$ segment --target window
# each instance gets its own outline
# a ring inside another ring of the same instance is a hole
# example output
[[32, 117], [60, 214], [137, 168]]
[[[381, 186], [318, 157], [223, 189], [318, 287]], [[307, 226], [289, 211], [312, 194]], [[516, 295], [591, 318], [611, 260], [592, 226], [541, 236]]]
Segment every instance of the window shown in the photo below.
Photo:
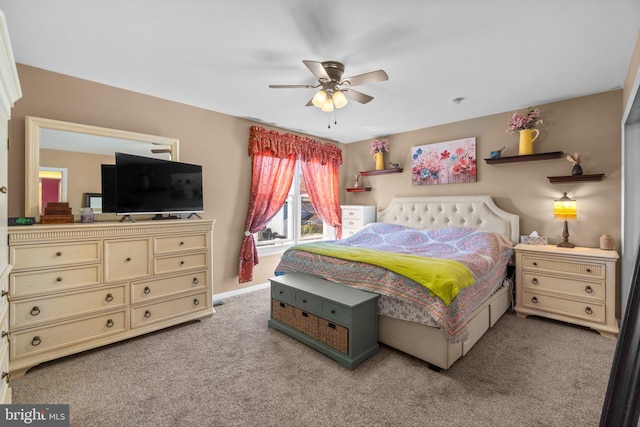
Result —
[[268, 255], [282, 252], [287, 248], [298, 243], [335, 238], [335, 230], [326, 224], [318, 217], [307, 192], [301, 171], [300, 162], [296, 162], [296, 170], [289, 194], [283, 206], [263, 229], [254, 234], [255, 241], [260, 255]]

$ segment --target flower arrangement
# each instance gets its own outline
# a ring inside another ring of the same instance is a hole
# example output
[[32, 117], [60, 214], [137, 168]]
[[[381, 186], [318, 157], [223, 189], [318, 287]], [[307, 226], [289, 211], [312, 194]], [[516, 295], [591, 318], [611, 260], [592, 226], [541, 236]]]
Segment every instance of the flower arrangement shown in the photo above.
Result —
[[573, 165], [580, 165], [581, 156], [580, 153], [575, 152], [573, 156], [571, 155], [567, 155], [567, 160]]
[[506, 132], [512, 134], [518, 131], [526, 129], [532, 129], [542, 124], [543, 122], [540, 118], [540, 112], [538, 108], [532, 109], [526, 114], [522, 114], [515, 111], [509, 120], [509, 125]]
[[372, 141], [370, 150], [370, 154], [380, 153], [389, 151], [389, 141], [386, 137], [381, 139], [377, 139]]

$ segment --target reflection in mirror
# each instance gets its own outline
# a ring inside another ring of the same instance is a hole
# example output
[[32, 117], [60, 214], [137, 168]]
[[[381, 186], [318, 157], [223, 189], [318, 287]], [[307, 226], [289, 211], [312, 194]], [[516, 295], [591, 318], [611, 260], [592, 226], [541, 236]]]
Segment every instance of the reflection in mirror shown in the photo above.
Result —
[[[95, 204], [101, 192], [101, 164], [115, 164], [115, 153], [119, 152], [169, 160], [178, 161], [178, 139], [168, 138], [119, 130], [26, 116], [26, 133], [25, 150], [26, 154], [25, 177], [25, 215], [39, 218], [48, 201], [68, 201], [74, 215], [79, 215], [81, 207], [86, 207], [87, 194], [92, 195]], [[55, 178], [49, 174], [53, 171], [61, 171]]]

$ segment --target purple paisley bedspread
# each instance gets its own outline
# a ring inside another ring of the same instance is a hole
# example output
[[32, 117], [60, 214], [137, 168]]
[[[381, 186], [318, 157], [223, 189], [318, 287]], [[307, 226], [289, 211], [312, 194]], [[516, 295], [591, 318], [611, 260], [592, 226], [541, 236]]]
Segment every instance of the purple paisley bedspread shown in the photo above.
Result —
[[443, 258], [459, 261], [468, 267], [475, 279], [474, 284], [462, 290], [448, 307], [437, 297], [431, 295], [428, 289], [405, 277], [380, 267], [360, 262], [350, 261], [293, 249], [284, 253], [275, 271], [276, 275], [299, 272], [313, 275], [368, 291], [380, 294], [378, 308], [379, 314], [439, 327], [451, 342], [465, 341], [468, 337], [467, 316], [497, 289], [501, 286], [506, 273], [506, 266], [513, 253], [512, 243], [499, 234], [467, 228], [449, 228], [433, 230], [417, 229], [394, 224], [372, 223], [348, 238], [337, 240], [331, 243], [430, 257]]

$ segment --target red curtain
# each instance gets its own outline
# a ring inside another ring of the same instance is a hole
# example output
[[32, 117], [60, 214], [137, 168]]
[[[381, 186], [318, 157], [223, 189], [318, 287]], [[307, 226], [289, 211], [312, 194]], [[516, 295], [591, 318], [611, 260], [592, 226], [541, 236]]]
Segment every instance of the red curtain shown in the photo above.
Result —
[[[295, 170], [295, 162], [299, 158], [305, 162], [318, 163], [322, 165], [335, 164], [336, 196], [337, 194], [338, 169], [341, 162], [341, 150], [331, 144], [325, 144], [315, 140], [290, 134], [284, 134], [257, 126], [252, 126], [249, 141], [249, 155], [253, 156], [252, 181], [249, 206], [240, 253], [239, 282], [243, 283], [253, 280], [253, 267], [259, 263], [256, 245], [253, 235], [264, 227], [282, 207], [289, 192]], [[304, 175], [316, 176], [321, 179], [312, 179], [311, 186], [305, 176], [305, 182], [310, 193], [312, 187], [325, 187], [316, 183], [316, 181], [324, 181], [324, 175], [312, 171]], [[318, 196], [310, 196], [314, 208], [318, 211], [314, 197], [326, 197], [324, 188]], [[335, 222], [332, 216], [328, 216], [332, 222], [327, 221], [319, 211], [318, 216], [330, 223]], [[325, 209], [326, 202], [318, 202], [319, 209]]]

